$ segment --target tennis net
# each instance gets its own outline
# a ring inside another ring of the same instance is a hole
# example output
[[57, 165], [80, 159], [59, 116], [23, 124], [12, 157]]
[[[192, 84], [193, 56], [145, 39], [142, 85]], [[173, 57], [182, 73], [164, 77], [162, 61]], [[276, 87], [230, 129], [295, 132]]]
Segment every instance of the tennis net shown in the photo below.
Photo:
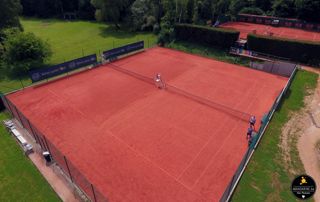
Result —
[[[242, 120], [248, 122], [251, 116], [249, 113], [243, 112], [229, 107], [222, 104], [217, 103], [207, 99], [190, 93], [171, 85], [167, 84], [166, 85], [166, 90], [180, 95], [199, 103], [215, 109], [223, 112], [227, 114]], [[133, 77], [140, 80], [144, 81], [150, 84], [154, 85], [154, 83], [153, 78], [148, 77], [132, 71], [113, 64], [109, 62], [109, 66], [113, 69]]]
[[148, 77], [135, 72], [129, 70], [113, 64], [111, 63], [107, 64], [113, 69], [128, 75], [136, 78], [151, 84], [154, 84], [153, 78]]
[[166, 88], [167, 90], [181, 95], [185, 97], [193, 100], [201, 104], [211, 107], [215, 109], [223, 112], [229, 115], [237, 118], [242, 120], [246, 122], [248, 122], [251, 116], [249, 113], [243, 112], [224, 105], [222, 104], [217, 103], [207, 99], [190, 93], [178, 88], [171, 85], [166, 84]]

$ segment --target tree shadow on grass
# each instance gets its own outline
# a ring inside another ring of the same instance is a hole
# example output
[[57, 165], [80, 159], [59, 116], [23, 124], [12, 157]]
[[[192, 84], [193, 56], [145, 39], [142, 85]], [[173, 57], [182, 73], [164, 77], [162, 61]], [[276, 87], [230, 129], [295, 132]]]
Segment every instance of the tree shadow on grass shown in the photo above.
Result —
[[135, 33], [131, 32], [127, 30], [120, 30], [116, 28], [113, 26], [108, 26], [104, 27], [100, 27], [99, 30], [100, 31], [99, 35], [105, 38], [108, 37], [112, 37], [121, 39], [135, 37]]
[[128, 39], [136, 37], [138, 34], [141, 35], [146, 35], [151, 33], [143, 32], [136, 32], [130, 31], [130, 30], [126, 28], [118, 29], [114, 26], [109, 25], [111, 26], [100, 27], [99, 29], [100, 33], [99, 34], [100, 36], [105, 38], [109, 37], [113, 37], [119, 39]]

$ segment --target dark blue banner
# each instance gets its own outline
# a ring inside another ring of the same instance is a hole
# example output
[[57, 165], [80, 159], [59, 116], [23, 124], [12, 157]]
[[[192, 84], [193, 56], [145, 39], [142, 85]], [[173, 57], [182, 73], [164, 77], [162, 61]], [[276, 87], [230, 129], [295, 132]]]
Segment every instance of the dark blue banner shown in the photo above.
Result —
[[80, 58], [56, 65], [46, 68], [39, 69], [28, 72], [33, 83], [34, 82], [35, 82], [50, 78], [56, 76], [75, 70], [79, 68], [97, 63], [97, 58], [96, 54], [92, 54], [94, 55], [91, 55]]
[[103, 52], [104, 58], [104, 59], [108, 60], [109, 59], [113, 59], [118, 57], [119, 56], [130, 53], [136, 51], [144, 49], [144, 41], [139, 41], [141, 42], [138, 42], [124, 46], [116, 48], [106, 51]]

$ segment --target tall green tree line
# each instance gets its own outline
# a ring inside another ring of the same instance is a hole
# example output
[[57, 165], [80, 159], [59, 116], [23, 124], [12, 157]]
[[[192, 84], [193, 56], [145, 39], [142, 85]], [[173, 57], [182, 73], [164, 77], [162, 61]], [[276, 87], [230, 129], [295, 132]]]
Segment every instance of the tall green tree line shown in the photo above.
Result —
[[[74, 12], [78, 14], [80, 18], [89, 19], [96, 19], [102, 21], [107, 21], [112, 22], [120, 29], [120, 25], [125, 23], [131, 25], [133, 29], [145, 29], [149, 30], [153, 25], [160, 23], [160, 19], [165, 15], [167, 0], [21, 0], [22, 10], [22, 14], [27, 16], [48, 17], [58, 17], [67, 12]], [[170, 0], [174, 6], [175, 21], [179, 22], [194, 23], [204, 23], [209, 20], [216, 20], [218, 16], [222, 14], [226, 15], [235, 16], [239, 13], [245, 13], [263, 15], [268, 15], [282, 17], [298, 18], [303, 20], [320, 23], [320, 0]], [[18, 2], [18, 0], [13, 0], [12, 2]]]

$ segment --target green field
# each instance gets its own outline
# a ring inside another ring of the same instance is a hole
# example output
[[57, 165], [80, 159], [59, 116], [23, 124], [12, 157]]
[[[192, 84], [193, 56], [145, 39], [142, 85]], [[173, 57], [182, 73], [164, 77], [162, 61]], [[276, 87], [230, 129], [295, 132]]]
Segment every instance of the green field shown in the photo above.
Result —
[[[283, 164], [283, 160], [281, 155], [280, 140], [281, 130], [284, 125], [290, 118], [291, 112], [297, 112], [304, 107], [304, 98], [310, 90], [312, 90], [316, 87], [318, 75], [316, 74], [304, 71], [298, 71], [288, 93], [279, 110], [275, 114], [263, 137], [248, 166], [242, 177], [234, 195], [232, 201], [240, 202], [244, 201], [248, 202], [263, 201], [272, 201], [281, 202], [296, 201], [296, 200], [290, 189], [291, 183], [295, 176], [289, 174]], [[295, 166], [299, 166], [298, 171], [300, 172], [304, 172], [304, 168], [298, 155], [295, 154], [299, 151], [292, 150], [294, 151], [291, 155], [292, 160], [295, 162]], [[302, 174], [304, 173], [296, 173], [296, 175]]]
[[[37, 169], [28, 158], [26, 158], [22, 151], [17, 144], [14, 139], [7, 131], [1, 123], [0, 126], [0, 146], [1, 150], [0, 155], [0, 201], [60, 201], [59, 197], [55, 193], [50, 186]], [[0, 120], [1, 122], [9, 116], [5, 113], [0, 113]]]
[[22, 24], [26, 32], [31, 32], [43, 39], [48, 41], [51, 46], [53, 51], [53, 55], [49, 63], [54, 64], [81, 57], [85, 55], [94, 54], [94, 53], [98, 54], [105, 50], [111, 49], [119, 46], [139, 41], [144, 39], [146, 47], [154, 45], [157, 39], [155, 35], [150, 33], [136, 33], [123, 30], [117, 30], [112, 26], [97, 22], [77, 21], [68, 22], [59, 20], [50, 20], [28, 19], [22, 19]]

